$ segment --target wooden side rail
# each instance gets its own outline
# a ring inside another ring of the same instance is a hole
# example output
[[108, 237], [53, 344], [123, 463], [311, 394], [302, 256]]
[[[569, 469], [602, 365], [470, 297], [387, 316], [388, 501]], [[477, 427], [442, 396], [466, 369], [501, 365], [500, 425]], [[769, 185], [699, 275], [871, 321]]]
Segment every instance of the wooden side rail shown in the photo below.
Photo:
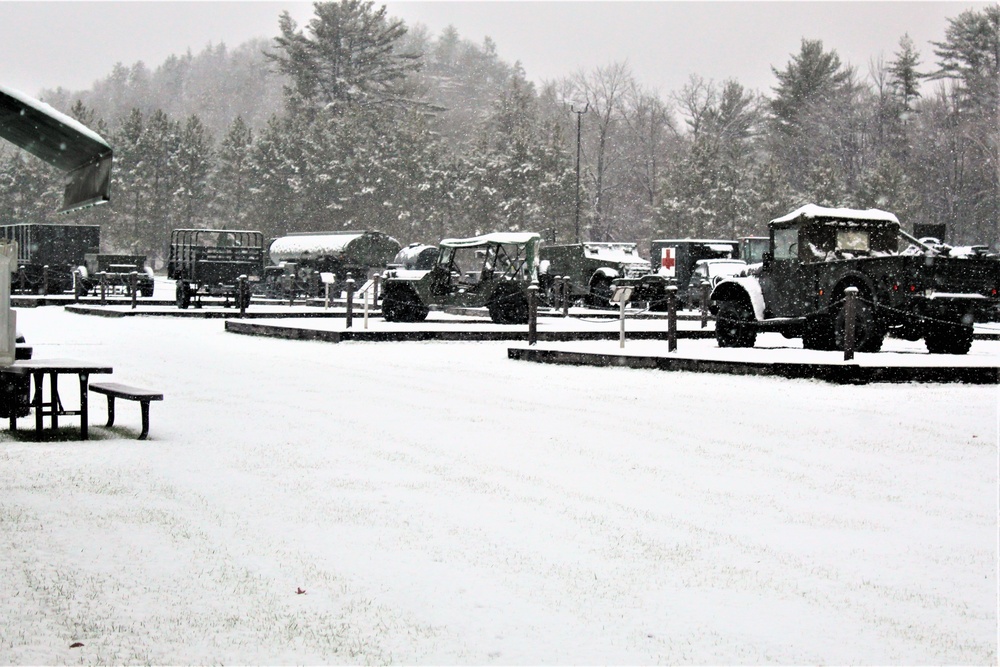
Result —
[[96, 382], [88, 384], [90, 391], [106, 395], [108, 402], [108, 416], [107, 427], [113, 426], [115, 417], [114, 407], [116, 397], [125, 400], [131, 400], [141, 402], [142, 431], [137, 439], [146, 439], [149, 428], [149, 408], [150, 402], [163, 400], [163, 394], [155, 391], [113, 382]]

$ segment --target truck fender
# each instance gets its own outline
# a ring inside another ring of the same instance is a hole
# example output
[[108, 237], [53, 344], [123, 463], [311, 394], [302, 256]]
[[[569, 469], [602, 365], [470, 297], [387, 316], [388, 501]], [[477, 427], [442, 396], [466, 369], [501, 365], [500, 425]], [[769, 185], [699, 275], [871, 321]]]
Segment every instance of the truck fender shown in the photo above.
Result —
[[593, 274], [592, 278], [598, 276], [603, 276], [609, 278], [613, 280], [619, 277], [619, 272], [611, 267], [600, 267]]
[[764, 320], [765, 303], [759, 281], [754, 275], [724, 279], [717, 284], [711, 293], [710, 300], [715, 301], [744, 300], [749, 301], [753, 309], [756, 321]]

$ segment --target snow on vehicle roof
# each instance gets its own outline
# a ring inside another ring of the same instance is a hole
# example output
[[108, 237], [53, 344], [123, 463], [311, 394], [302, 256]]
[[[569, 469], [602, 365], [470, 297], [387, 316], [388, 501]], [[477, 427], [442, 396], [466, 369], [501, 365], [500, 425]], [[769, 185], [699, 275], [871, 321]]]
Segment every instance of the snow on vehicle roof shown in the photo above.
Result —
[[586, 253], [596, 256], [602, 260], [620, 263], [637, 263], [648, 264], [648, 261], [638, 256], [635, 243], [597, 242], [588, 242], [583, 244]]
[[350, 242], [362, 237], [363, 233], [332, 233], [330, 234], [313, 234], [293, 235], [281, 237], [274, 240], [270, 247], [270, 257], [298, 256], [305, 252], [318, 256], [341, 254]]
[[861, 221], [888, 222], [899, 224], [899, 220], [894, 214], [877, 209], [862, 210], [843, 208], [831, 208], [821, 207], [814, 204], [807, 204], [784, 216], [772, 220], [770, 224], [789, 222], [801, 217], [806, 218], [831, 218]]
[[686, 238], [680, 239], [654, 239], [651, 243], [687, 243], [710, 244], [723, 244], [729, 246], [737, 245], [737, 241], [724, 239], [708, 239]]
[[525, 244], [533, 240], [541, 240], [540, 234], [529, 232], [499, 232], [463, 239], [448, 238], [441, 241], [441, 245], [457, 247], [469, 247], [483, 245], [490, 243], [511, 244]]

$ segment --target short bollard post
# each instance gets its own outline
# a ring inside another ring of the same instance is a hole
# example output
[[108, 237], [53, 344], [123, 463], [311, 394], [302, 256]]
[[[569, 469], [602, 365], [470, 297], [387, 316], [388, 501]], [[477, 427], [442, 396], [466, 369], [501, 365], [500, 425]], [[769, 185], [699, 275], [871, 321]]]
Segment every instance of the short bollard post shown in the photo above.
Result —
[[353, 302], [355, 281], [352, 277], [348, 277], [346, 284], [346, 296], [347, 300], [346, 311], [346, 328], [351, 328], [353, 323]]
[[106, 272], [102, 271], [99, 275], [100, 275], [100, 282], [101, 304], [103, 306], [107, 304], [106, 298], [107, 294], [107, 277]]
[[330, 303], [330, 293], [331, 283], [325, 283], [324, 286], [325, 297], [324, 298], [324, 310], [328, 310]]
[[49, 291], [49, 265], [43, 265], [42, 273], [42, 277], [43, 289], [42, 291], [43, 295], [48, 295]]
[[372, 278], [373, 284], [372, 288], [373, 292], [372, 305], [377, 306], [380, 294], [379, 290], [380, 288], [380, 282], [381, 276], [379, 273], [375, 273]]
[[26, 290], [26, 272], [24, 266], [19, 266], [19, 289], [23, 294]]
[[369, 309], [369, 296], [370, 290], [366, 288], [363, 292], [363, 327], [366, 331], [368, 329]]
[[563, 276], [561, 284], [562, 308], [562, 313], [563, 317], [568, 317], [568, 312], [570, 300], [570, 284], [568, 276]]
[[700, 292], [701, 328], [703, 329], [707, 327], [707, 323], [709, 311], [709, 305], [710, 285], [708, 281], [703, 281], [700, 286]]
[[625, 309], [626, 307], [625, 298], [620, 297], [619, 305], [620, 307], [620, 331], [619, 340], [621, 349], [625, 348]]
[[674, 284], [666, 288], [668, 319], [668, 352], [676, 351], [677, 347], [677, 288]]
[[294, 302], [296, 283], [296, 277], [293, 273], [293, 275], [287, 277], [286, 283], [288, 292], [288, 303], [289, 307], [294, 306]]
[[845, 289], [844, 318], [844, 360], [849, 361], [854, 359], [856, 333], [855, 328], [856, 306], [856, 298], [858, 294], [858, 288], [852, 286]]
[[75, 269], [72, 273], [73, 286], [74, 302], [78, 302], [80, 297], [80, 292], [81, 288], [82, 278], [78, 269]]
[[131, 305], [131, 309], [136, 309], [137, 305], [137, 272], [133, 270], [130, 274], [130, 283]]
[[539, 286], [534, 280], [528, 288], [528, 341], [529, 345], [535, 345], [537, 342], [537, 310]]
[[246, 305], [249, 300], [247, 297], [248, 291], [248, 278], [246, 274], [241, 274], [238, 279], [238, 293], [237, 297], [239, 301], [240, 317], [244, 317], [246, 312]]

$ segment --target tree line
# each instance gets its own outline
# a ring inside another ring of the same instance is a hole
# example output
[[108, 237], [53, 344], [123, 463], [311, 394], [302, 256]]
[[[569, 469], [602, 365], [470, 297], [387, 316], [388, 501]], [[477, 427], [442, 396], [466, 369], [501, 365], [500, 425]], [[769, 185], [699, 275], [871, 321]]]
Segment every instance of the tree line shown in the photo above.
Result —
[[[301, 28], [285, 13], [278, 18], [278, 37], [229, 52], [222, 46], [168, 60], [156, 70], [119, 66], [90, 91], [75, 95], [61, 89], [45, 94], [46, 101], [101, 133], [116, 150], [111, 203], [74, 217], [79, 223], [100, 224], [106, 250], [143, 254], [161, 266], [172, 228], [258, 229], [268, 238], [298, 231], [381, 230], [408, 244], [496, 231], [538, 231], [551, 241], [640, 241], [676, 237], [726, 238], [766, 233], [766, 221], [804, 204], [892, 210], [909, 229], [916, 223], [946, 224], [951, 243], [999, 243], [1000, 192], [1000, 4], [951, 17], [942, 43], [932, 43], [935, 61], [925, 64], [909, 36], [901, 36], [890, 60], [874, 59], [863, 74], [817, 40], [804, 39], [785, 65], [771, 68], [778, 83], [769, 96], [747, 89], [735, 80], [716, 82], [695, 76], [665, 99], [644, 88], [621, 62], [535, 86], [520, 65], [501, 61], [491, 40], [474, 45], [450, 27], [435, 37], [419, 26], [414, 31], [369, 0], [316, 2], [314, 18]], [[9, 222], [60, 222], [52, 212], [59, 195], [47, 168], [16, 151], [0, 152], [0, 219]]]

